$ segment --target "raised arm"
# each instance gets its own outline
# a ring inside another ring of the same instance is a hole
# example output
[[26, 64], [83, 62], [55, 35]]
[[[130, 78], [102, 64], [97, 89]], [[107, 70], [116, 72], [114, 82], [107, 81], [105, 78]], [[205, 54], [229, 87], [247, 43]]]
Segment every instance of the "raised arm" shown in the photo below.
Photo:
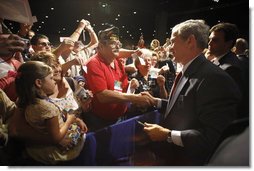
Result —
[[87, 23], [86, 20], [82, 19], [79, 24], [75, 31], [71, 34], [70, 39], [66, 39], [52, 52], [58, 57], [64, 53], [64, 56], [68, 57], [74, 46], [74, 42], [78, 41], [79, 38], [82, 31], [85, 27]]
[[91, 47], [94, 48], [98, 46], [98, 38], [95, 32], [89, 22], [90, 21], [84, 20], [88, 22], [87, 23], [85, 29], [86, 30], [89, 32], [90, 40], [89, 44], [86, 45], [83, 49]]

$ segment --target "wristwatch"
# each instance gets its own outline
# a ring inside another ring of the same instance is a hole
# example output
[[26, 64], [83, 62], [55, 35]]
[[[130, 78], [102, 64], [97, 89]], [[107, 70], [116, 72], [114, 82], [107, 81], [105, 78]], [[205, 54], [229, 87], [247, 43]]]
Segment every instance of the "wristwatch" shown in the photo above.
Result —
[[172, 139], [171, 135], [171, 131], [169, 131], [166, 141], [169, 143], [172, 143], [173, 142]]

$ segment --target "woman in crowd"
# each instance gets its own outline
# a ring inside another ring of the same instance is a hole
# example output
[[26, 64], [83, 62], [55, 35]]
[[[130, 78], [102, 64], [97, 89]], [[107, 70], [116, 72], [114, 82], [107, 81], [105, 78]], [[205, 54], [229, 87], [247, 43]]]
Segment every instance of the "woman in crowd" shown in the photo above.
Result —
[[[54, 81], [52, 68], [42, 62], [36, 61], [30, 61], [23, 64], [18, 70], [17, 76], [15, 82], [16, 86], [16, 90], [19, 98], [17, 103], [19, 107], [24, 109], [25, 118], [29, 125], [37, 131], [43, 134], [47, 134], [48, 138], [52, 139], [55, 145], [35, 144], [26, 144], [26, 150], [29, 156], [35, 160], [41, 162], [45, 164], [55, 164], [60, 161], [72, 160], [77, 157], [82, 149], [84, 141], [82, 134], [87, 131], [79, 126], [79, 119], [75, 117], [77, 116], [66, 113], [65, 116], [60, 109], [49, 99], [49, 96], [53, 94], [56, 86], [56, 82]], [[72, 143], [76, 145], [71, 149], [64, 150], [58, 145], [65, 137], [69, 137], [73, 141]]]
[[41, 61], [52, 67], [54, 71], [54, 81], [55, 79], [57, 85], [54, 92], [50, 97], [50, 98], [55, 105], [56, 105], [63, 111], [71, 112], [82, 118], [83, 117], [82, 115], [90, 109], [90, 106], [91, 100], [93, 96], [91, 92], [89, 91], [84, 91], [84, 90], [77, 82], [77, 81], [72, 78], [68, 78], [69, 82], [67, 80], [63, 75], [61, 65], [58, 63], [54, 54], [49, 52], [40, 52], [36, 54], [34, 54], [31, 58], [31, 60], [37, 61]]

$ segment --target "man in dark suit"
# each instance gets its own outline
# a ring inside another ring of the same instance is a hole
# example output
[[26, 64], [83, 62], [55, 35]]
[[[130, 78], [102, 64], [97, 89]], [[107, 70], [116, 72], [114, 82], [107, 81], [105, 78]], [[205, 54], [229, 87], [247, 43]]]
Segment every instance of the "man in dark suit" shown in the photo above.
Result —
[[168, 102], [156, 98], [157, 106], [167, 106], [164, 118], [160, 125], [145, 123], [144, 130], [154, 143], [152, 144], [158, 159], [162, 159], [163, 165], [204, 165], [207, 159], [214, 149], [220, 137], [223, 130], [235, 119], [237, 106], [240, 100], [241, 95], [236, 84], [229, 75], [206, 59], [202, 53], [207, 44], [209, 32], [209, 26], [206, 25], [203, 20], [188, 20], [175, 26], [172, 31], [171, 40], [171, 51], [175, 57], [175, 61], [183, 65], [182, 77], [176, 85], [175, 91], [172, 89]]
[[242, 118], [250, 116], [249, 115], [249, 77], [248, 64], [245, 64], [239, 60], [235, 53], [234, 54], [231, 50], [234, 46], [239, 35], [237, 26], [233, 24], [229, 23], [221, 23], [214, 25], [210, 30], [209, 42], [208, 43], [208, 48], [212, 56], [213, 54], [216, 58], [213, 63], [221, 68], [231, 76], [235, 81], [239, 87], [242, 93], [243, 97], [238, 110], [238, 118]]

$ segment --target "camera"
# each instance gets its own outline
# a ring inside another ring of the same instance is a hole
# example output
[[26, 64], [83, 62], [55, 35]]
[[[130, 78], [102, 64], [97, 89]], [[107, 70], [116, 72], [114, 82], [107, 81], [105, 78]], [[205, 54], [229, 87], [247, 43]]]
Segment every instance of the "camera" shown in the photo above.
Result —
[[156, 86], [156, 79], [158, 79], [150, 76], [152, 75], [148, 75], [148, 86], [151, 88], [155, 88]]
[[75, 93], [78, 98], [82, 101], [85, 101], [89, 99], [90, 97], [91, 99], [91, 97], [88, 90], [84, 89], [83, 87], [79, 87], [77, 91]]

